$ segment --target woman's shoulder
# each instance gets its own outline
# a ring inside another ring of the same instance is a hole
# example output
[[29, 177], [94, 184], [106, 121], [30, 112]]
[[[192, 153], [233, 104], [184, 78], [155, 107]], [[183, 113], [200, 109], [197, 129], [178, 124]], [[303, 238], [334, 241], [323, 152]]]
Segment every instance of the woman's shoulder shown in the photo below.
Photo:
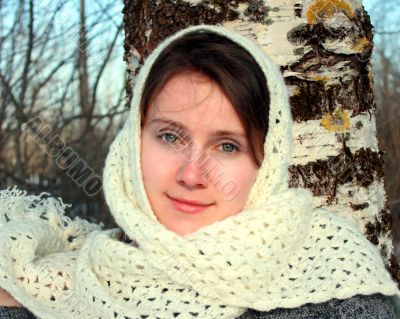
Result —
[[392, 297], [381, 295], [383, 294], [374, 294], [372, 295], [357, 295], [348, 299], [341, 300], [339, 299], [333, 299], [326, 302], [315, 304], [310, 303], [296, 308], [289, 308], [291, 309], [281, 308], [276, 309], [266, 312], [261, 312], [254, 310], [249, 310], [237, 319], [312, 319], [316, 318], [321, 319], [379, 319], [397, 319], [394, 302]]

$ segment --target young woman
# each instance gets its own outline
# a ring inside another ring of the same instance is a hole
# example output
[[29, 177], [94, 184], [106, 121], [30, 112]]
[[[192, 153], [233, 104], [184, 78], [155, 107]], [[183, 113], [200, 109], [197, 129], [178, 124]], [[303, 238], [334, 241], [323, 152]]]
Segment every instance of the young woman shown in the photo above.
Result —
[[[64, 204], [51, 198], [28, 196], [16, 189], [0, 192], [0, 286], [7, 291], [8, 300], [17, 301], [40, 318], [331, 318], [397, 318], [395, 304], [399, 297], [399, 290], [385, 269], [379, 253], [350, 222], [322, 210], [313, 210], [310, 193], [303, 189], [288, 189], [288, 167], [292, 137], [288, 95], [280, 72], [265, 53], [254, 43], [220, 26], [196, 26], [178, 32], [161, 43], [147, 59], [136, 81], [131, 111], [124, 127], [111, 146], [104, 170], [104, 192], [111, 211], [121, 229], [105, 231], [80, 220], [72, 221], [63, 216]], [[16, 307], [3, 307], [1, 311], [15, 311]]]

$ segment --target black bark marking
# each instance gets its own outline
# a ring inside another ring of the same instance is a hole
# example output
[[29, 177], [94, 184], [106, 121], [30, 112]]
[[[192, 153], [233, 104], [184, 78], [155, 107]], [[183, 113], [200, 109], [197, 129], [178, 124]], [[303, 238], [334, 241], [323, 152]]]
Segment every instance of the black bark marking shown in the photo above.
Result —
[[387, 268], [391, 275], [394, 280], [398, 283], [398, 287], [400, 288], [400, 270], [399, 261], [392, 253], [389, 262], [389, 266], [388, 264]]
[[[352, 154], [344, 141], [342, 150], [338, 155], [325, 160], [319, 160], [303, 165], [293, 165], [289, 167], [290, 179], [290, 187], [302, 187], [310, 189], [315, 196], [327, 196], [328, 200], [328, 204], [331, 204], [336, 196], [336, 190], [338, 186], [347, 183], [352, 182], [362, 187], [367, 187], [375, 180], [379, 180], [384, 176], [383, 169], [383, 161], [381, 153], [374, 152], [370, 149], [363, 148]], [[358, 205], [355, 210], [361, 209]]]
[[[286, 77], [285, 81], [287, 85], [297, 87], [297, 92], [290, 100], [294, 120], [305, 121], [313, 119], [321, 119], [325, 112], [330, 112], [338, 106], [343, 109], [353, 110], [352, 117], [375, 108], [373, 89], [373, 81], [370, 75], [370, 60], [373, 46], [372, 27], [368, 14], [363, 10], [356, 10], [355, 15], [352, 19], [352, 27], [347, 29], [343, 28], [334, 30], [320, 22], [315, 24], [302, 24], [288, 32], [288, 40], [295, 45], [310, 46], [312, 50], [305, 54], [296, 62], [290, 65], [282, 67], [283, 72], [287, 70], [305, 75], [309, 72], [314, 74], [323, 68], [331, 68], [340, 63], [345, 63], [348, 68], [356, 70], [353, 77], [338, 73], [338, 84], [325, 85], [326, 81], [318, 80], [304, 80], [294, 76]], [[366, 45], [360, 53], [355, 50], [354, 54], [343, 54], [327, 51], [322, 44], [328, 40], [342, 40], [349, 37], [355, 42], [364, 39]], [[299, 54], [298, 48], [296, 48], [295, 54]]]
[[276, 8], [272, 9], [264, 5], [264, 1], [262, 0], [250, 0], [249, 3], [248, 7], [244, 10], [244, 15], [248, 17], [250, 21], [268, 25], [272, 23], [272, 21], [268, 19], [268, 13], [271, 9], [275, 11], [280, 9]]
[[393, 222], [393, 218], [388, 207], [387, 206], [381, 210], [377, 216], [375, 217], [373, 221], [368, 222], [365, 226], [365, 235], [373, 244], [378, 245], [379, 243], [379, 238], [391, 231], [392, 226]]

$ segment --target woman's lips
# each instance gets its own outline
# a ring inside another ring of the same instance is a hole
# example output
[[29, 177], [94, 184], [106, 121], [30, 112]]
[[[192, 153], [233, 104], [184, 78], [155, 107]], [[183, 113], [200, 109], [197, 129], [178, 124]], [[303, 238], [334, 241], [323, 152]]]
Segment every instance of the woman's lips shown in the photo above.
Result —
[[213, 204], [204, 204], [194, 201], [193, 201], [182, 199], [175, 198], [168, 196], [172, 203], [175, 208], [176, 209], [184, 213], [191, 214], [196, 214], [201, 212], [212, 205]]

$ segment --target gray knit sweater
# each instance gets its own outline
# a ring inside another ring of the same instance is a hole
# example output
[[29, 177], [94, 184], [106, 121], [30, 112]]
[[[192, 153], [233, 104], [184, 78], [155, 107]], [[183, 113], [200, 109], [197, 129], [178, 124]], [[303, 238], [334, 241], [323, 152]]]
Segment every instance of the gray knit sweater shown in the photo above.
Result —
[[[364, 296], [358, 295], [349, 299], [343, 300], [333, 299], [327, 302], [318, 304], [307, 304], [297, 308], [291, 309], [285, 309], [281, 308], [266, 312], [260, 312], [253, 310], [249, 310], [237, 319], [398, 319], [395, 313], [394, 305], [390, 297], [383, 296], [379, 294], [369, 296]], [[9, 307], [0, 307], [0, 319], [36, 319], [30, 312], [23, 308]]]
[[391, 297], [387, 297], [379, 294], [368, 296], [364, 296], [358, 295], [346, 300], [333, 299], [327, 302], [316, 304], [307, 304], [297, 308], [291, 309], [278, 308], [268, 312], [258, 312], [251, 309], [237, 319], [399, 319], [395, 312], [394, 302], [393, 302]]

